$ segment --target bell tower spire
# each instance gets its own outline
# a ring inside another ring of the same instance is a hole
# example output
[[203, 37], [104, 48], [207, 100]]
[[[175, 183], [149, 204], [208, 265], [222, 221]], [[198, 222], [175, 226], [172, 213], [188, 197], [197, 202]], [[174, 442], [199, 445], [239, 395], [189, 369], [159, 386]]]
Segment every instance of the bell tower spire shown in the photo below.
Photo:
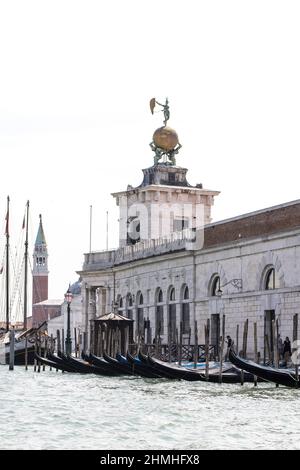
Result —
[[32, 302], [34, 306], [34, 304], [48, 299], [48, 253], [46, 240], [43, 227], [42, 219], [42, 215], [40, 213], [39, 218], [39, 226], [35, 242], [33, 256], [33, 287]]

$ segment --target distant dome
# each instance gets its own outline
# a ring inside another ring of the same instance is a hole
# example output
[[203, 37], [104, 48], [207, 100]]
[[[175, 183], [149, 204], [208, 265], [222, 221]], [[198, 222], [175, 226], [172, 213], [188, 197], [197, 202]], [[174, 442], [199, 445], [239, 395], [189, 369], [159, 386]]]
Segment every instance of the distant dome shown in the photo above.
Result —
[[171, 128], [167, 126], [162, 126], [164, 127], [159, 128], [154, 132], [153, 137], [153, 141], [156, 146], [166, 151], [171, 151], [175, 149], [179, 142], [179, 139], [177, 134], [176, 131]]
[[78, 295], [81, 294], [81, 288], [82, 284], [81, 280], [78, 280], [69, 287], [69, 291], [74, 295]]

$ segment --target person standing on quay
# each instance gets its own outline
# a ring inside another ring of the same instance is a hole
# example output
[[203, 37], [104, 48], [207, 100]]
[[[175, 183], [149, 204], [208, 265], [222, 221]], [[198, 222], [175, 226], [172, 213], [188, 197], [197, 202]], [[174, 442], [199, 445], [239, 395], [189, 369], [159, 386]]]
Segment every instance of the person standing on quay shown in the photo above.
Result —
[[232, 346], [233, 348], [233, 342], [232, 338], [228, 335], [227, 336], [227, 341], [225, 341], [227, 344], [227, 349], [225, 357], [225, 361], [228, 361], [229, 359], [229, 352], [231, 348]]
[[277, 342], [277, 348], [280, 361], [282, 358], [283, 360], [283, 342], [281, 337], [279, 333], [278, 335]]

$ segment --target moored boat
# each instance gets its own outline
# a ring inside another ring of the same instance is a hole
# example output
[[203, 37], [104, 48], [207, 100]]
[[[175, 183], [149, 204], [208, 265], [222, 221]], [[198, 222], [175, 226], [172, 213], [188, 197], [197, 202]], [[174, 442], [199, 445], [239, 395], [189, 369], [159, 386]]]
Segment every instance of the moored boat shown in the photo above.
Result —
[[143, 377], [150, 378], [165, 378], [161, 373], [160, 375], [159, 371], [146, 365], [137, 357], [137, 358], [132, 356], [129, 352], [127, 352], [127, 356], [126, 358], [122, 356], [118, 355], [117, 359], [121, 362], [127, 361], [131, 366], [134, 373]]
[[177, 366], [171, 363], [166, 363], [150, 356], [148, 356], [148, 362], [158, 373], [167, 378], [180, 379], [191, 381], [197, 381], [201, 380], [201, 374], [194, 371], [185, 369]]
[[73, 356], [68, 356], [62, 353], [61, 352], [60, 356], [64, 364], [69, 365], [77, 371], [79, 372], [86, 373], [92, 373], [97, 375], [110, 376], [114, 376], [115, 374], [111, 371], [102, 369], [86, 361], [72, 357]]
[[229, 353], [229, 358], [232, 363], [237, 367], [254, 375], [265, 381], [272, 382], [279, 385], [282, 385], [293, 388], [300, 388], [300, 383], [299, 378], [297, 381], [296, 375], [294, 371], [288, 370], [279, 369], [268, 366], [257, 364], [255, 362], [244, 359], [239, 356], [231, 349]]
[[95, 356], [92, 354], [87, 354], [83, 352], [82, 353], [82, 359], [90, 364], [97, 366], [98, 368], [102, 370], [107, 371], [113, 376], [118, 376], [123, 375], [125, 374], [121, 373], [113, 368], [110, 363], [108, 363], [105, 359]]
[[[205, 381], [213, 383], [220, 383], [220, 369], [214, 367], [214, 370], [210, 370], [207, 377], [204, 370], [190, 369], [170, 363], [164, 362], [152, 357], [148, 356], [148, 360], [151, 365], [156, 368], [162, 374], [167, 374], [164, 376], [169, 378], [171, 375], [173, 378], [191, 381]], [[232, 367], [228, 368], [222, 371], [221, 378], [222, 383], [232, 384], [241, 382], [241, 372], [238, 368]], [[250, 373], [244, 375], [244, 382], [254, 382], [254, 376]]]
[[[111, 357], [104, 352], [103, 355], [104, 360], [105, 360], [117, 371], [118, 371], [123, 374], [128, 375], [135, 375], [134, 370], [133, 372], [132, 368], [129, 363], [121, 362], [123, 363], [120, 362], [116, 359]], [[93, 359], [94, 361], [95, 356], [91, 354], [91, 356]], [[97, 359], [99, 359], [98, 356]]]
[[77, 372], [75, 369], [68, 365], [58, 361], [57, 362], [41, 356], [36, 353], [35, 354], [35, 359], [42, 364], [54, 368], [52, 369], [56, 369], [66, 372], [78, 373]]

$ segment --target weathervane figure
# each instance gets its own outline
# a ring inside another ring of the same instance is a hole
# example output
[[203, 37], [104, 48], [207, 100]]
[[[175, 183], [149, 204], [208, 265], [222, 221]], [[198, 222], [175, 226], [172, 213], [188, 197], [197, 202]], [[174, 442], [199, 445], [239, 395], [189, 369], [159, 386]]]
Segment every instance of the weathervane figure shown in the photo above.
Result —
[[166, 127], [167, 123], [167, 122], [170, 118], [170, 113], [168, 101], [168, 98], [166, 98], [166, 100], [165, 104], [162, 104], [158, 102], [155, 98], [152, 98], [150, 101], [150, 107], [152, 115], [154, 113], [154, 109], [156, 104], [162, 107], [164, 109], [160, 110], [164, 113], [164, 124]]
[[163, 163], [169, 165], [176, 165], [176, 161], [175, 156], [178, 152], [181, 147], [176, 131], [167, 126], [167, 123], [170, 118], [170, 112], [168, 98], [166, 98], [165, 104], [160, 104], [154, 97], [150, 101], [150, 109], [152, 114], [154, 114], [154, 109], [157, 104], [162, 107], [162, 111], [164, 115], [164, 126], [159, 128], [154, 132], [153, 136], [153, 140], [150, 144], [151, 148], [155, 154], [154, 159], [154, 165], [158, 164], [160, 159], [164, 157]]

